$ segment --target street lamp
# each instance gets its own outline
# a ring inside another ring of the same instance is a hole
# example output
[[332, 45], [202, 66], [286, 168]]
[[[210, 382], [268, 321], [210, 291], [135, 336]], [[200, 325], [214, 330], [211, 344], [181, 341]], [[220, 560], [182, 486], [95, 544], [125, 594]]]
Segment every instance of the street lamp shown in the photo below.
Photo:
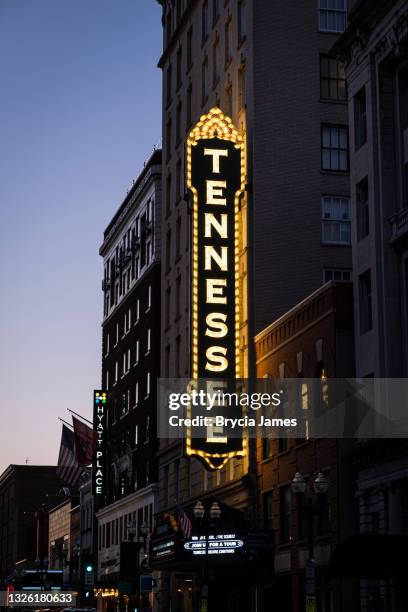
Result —
[[203, 569], [204, 574], [201, 594], [202, 594], [202, 601], [207, 603], [203, 605], [203, 609], [208, 610], [209, 586], [209, 563], [208, 556], [209, 530], [210, 524], [217, 523], [221, 517], [221, 509], [219, 504], [215, 501], [212, 503], [207, 514], [203, 504], [199, 499], [196, 503], [193, 509], [193, 515], [205, 528], [205, 563]]
[[[312, 496], [308, 493], [307, 504], [305, 510], [307, 514], [308, 524], [308, 559], [306, 567], [306, 595], [307, 601], [312, 601], [315, 605], [315, 572], [314, 549], [314, 535], [313, 531], [314, 517], [315, 513], [320, 517], [322, 510], [322, 502], [328, 491], [329, 485], [329, 479], [320, 471], [313, 482], [313, 488], [317, 498], [317, 506], [313, 504]], [[302, 501], [307, 492], [307, 485], [305, 477], [297, 470], [291, 484], [292, 493], [296, 495], [298, 503], [298, 507], [304, 507]]]

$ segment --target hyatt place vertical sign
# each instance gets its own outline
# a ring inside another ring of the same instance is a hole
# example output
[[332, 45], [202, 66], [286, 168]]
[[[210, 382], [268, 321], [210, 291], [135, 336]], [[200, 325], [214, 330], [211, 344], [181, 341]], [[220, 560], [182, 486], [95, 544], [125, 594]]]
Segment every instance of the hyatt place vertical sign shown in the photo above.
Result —
[[[219, 108], [212, 108], [207, 115], [203, 115], [188, 136], [186, 162], [187, 187], [193, 195], [192, 227], [192, 378], [231, 381], [242, 377], [242, 365], [240, 361], [239, 331], [240, 323], [239, 282], [239, 219], [240, 199], [245, 187], [245, 161], [244, 140], [228, 117]], [[217, 455], [221, 458], [242, 454], [242, 447], [237, 449], [237, 440], [230, 441], [234, 449], [227, 445], [223, 450], [201, 439], [194, 452], [193, 443], [187, 444], [187, 454], [197, 454], [206, 459], [205, 455]], [[218, 466], [226, 461], [218, 461]]]

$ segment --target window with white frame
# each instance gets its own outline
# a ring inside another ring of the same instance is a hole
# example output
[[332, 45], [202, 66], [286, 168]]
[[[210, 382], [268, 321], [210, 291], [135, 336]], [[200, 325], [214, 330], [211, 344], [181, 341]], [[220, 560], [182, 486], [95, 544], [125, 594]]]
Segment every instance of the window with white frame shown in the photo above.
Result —
[[151, 330], [149, 327], [147, 330], [146, 348], [146, 353], [149, 353], [151, 349]]
[[325, 283], [330, 281], [341, 282], [347, 282], [351, 281], [351, 269], [327, 269], [327, 268], [323, 270], [323, 282]]
[[149, 285], [148, 290], [148, 296], [147, 305], [147, 309], [151, 308], [152, 302], [152, 289], [151, 285]]
[[138, 298], [136, 301], [136, 321], [134, 322], [138, 322], [140, 317], [140, 301]]
[[138, 444], [138, 424], [136, 424], [135, 427], [135, 440], [134, 438], [135, 446], [139, 445]]
[[351, 245], [351, 226], [350, 203], [349, 198], [329, 195], [322, 196], [322, 242], [325, 244]]
[[139, 349], [140, 347], [139, 340], [136, 340], [135, 351], [135, 364], [138, 364], [139, 360]]
[[319, 0], [319, 8], [318, 12], [319, 22], [319, 30], [325, 32], [342, 32], [346, 29], [347, 13], [347, 0]]
[[116, 361], [115, 364], [115, 383], [117, 382], [118, 378], [118, 374], [119, 368], [118, 361]]
[[105, 355], [107, 355], [109, 354], [110, 346], [110, 335], [111, 334], [107, 333], [106, 338], [106, 344]]
[[347, 126], [328, 125], [322, 125], [321, 132], [321, 164], [322, 170], [325, 170], [337, 172], [348, 172], [349, 168], [349, 157], [348, 150], [349, 146], [348, 137], [348, 130]]
[[151, 383], [151, 376], [150, 372], [147, 372], [146, 379], [146, 396], [150, 395]]
[[145, 442], [148, 442], [150, 439], [150, 416], [146, 416], [146, 427], [145, 438]]
[[106, 373], [106, 382], [105, 387], [106, 385], [106, 390], [109, 390], [109, 370], [107, 370]]
[[135, 384], [135, 406], [139, 405], [138, 404], [139, 398], [139, 384], [137, 381]]

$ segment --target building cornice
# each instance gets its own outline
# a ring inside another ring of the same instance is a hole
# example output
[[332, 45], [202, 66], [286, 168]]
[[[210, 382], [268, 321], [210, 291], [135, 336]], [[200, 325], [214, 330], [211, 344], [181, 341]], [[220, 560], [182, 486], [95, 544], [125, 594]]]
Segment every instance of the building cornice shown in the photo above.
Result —
[[99, 251], [100, 256], [104, 257], [114, 241], [120, 234], [121, 230], [133, 211], [137, 209], [140, 204], [140, 200], [144, 191], [154, 182], [154, 177], [161, 177], [161, 165], [154, 165], [149, 167], [142, 179], [136, 183], [134, 187], [129, 193], [117, 211], [121, 211], [119, 215], [105, 237]]
[[135, 505], [139, 502], [144, 500], [147, 497], [153, 495], [157, 495], [159, 490], [159, 486], [156, 482], [151, 484], [124, 497], [103, 508], [97, 512], [96, 516], [99, 520], [109, 515], [113, 512], [126, 508], [130, 505], [135, 504]]

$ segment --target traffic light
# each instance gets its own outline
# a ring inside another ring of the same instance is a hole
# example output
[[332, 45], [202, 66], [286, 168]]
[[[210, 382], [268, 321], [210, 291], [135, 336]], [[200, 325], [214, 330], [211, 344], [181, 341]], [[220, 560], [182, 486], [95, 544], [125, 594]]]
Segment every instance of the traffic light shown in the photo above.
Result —
[[84, 582], [85, 587], [90, 587], [94, 585], [94, 566], [92, 563], [88, 563], [85, 565], [85, 569]]

